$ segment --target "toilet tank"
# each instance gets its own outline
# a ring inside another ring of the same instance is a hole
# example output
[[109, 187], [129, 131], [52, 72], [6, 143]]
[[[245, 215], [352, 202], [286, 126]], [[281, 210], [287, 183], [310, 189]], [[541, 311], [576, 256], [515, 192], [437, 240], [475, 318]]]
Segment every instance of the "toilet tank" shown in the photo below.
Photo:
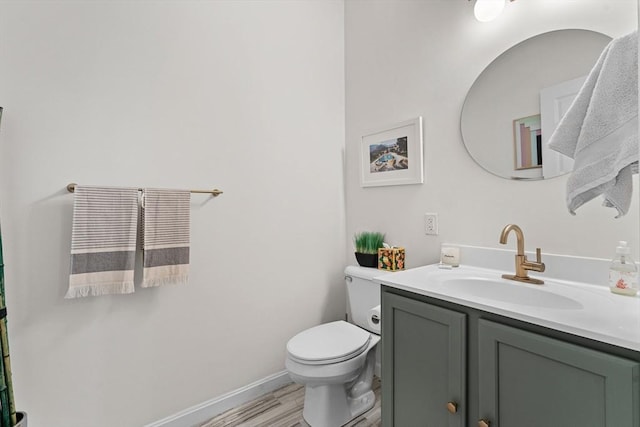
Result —
[[345, 278], [347, 290], [349, 317], [349, 321], [359, 326], [372, 332], [368, 322], [368, 315], [370, 310], [374, 307], [380, 305], [380, 285], [374, 282], [373, 278], [379, 276], [392, 273], [387, 271], [364, 267], [356, 266], [348, 266], [345, 270]]

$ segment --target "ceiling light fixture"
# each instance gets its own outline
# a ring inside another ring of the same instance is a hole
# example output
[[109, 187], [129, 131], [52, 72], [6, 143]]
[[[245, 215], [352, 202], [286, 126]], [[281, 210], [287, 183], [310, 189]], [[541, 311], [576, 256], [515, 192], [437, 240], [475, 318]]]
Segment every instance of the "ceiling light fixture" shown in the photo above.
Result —
[[[476, 0], [474, 8], [474, 14], [477, 20], [481, 22], [488, 22], [493, 20], [497, 18], [502, 12], [505, 6], [507, 0]], [[510, 0], [512, 2], [516, 0]]]

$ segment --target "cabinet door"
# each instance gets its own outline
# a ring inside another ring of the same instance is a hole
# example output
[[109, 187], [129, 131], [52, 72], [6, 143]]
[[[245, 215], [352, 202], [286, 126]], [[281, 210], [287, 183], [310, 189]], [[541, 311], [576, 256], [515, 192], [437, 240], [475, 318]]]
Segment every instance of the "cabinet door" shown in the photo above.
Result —
[[568, 427], [572, 426], [589, 427], [639, 426], [638, 412], [639, 404], [638, 382], [639, 366], [636, 362], [481, 319], [479, 325], [479, 418], [486, 419], [491, 427]]
[[463, 427], [466, 418], [465, 397], [466, 372], [465, 345], [465, 314], [459, 313], [393, 294], [383, 293], [382, 304], [382, 362], [383, 426], [388, 427]]

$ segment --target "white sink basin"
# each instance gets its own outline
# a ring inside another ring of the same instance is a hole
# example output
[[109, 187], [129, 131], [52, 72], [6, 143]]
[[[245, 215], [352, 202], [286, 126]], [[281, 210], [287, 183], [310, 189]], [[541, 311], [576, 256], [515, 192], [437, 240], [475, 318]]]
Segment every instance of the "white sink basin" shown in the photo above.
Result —
[[449, 277], [444, 276], [439, 281], [441, 286], [445, 287], [453, 292], [463, 292], [470, 296], [486, 300], [499, 301], [511, 304], [530, 306], [534, 306], [540, 308], [574, 310], [579, 310], [585, 308], [580, 302], [571, 298], [545, 289], [543, 285], [532, 285], [510, 280], [502, 279], [490, 280], [492, 279], [473, 277]]
[[492, 313], [635, 350], [640, 352], [640, 298], [612, 294], [606, 286], [560, 280], [541, 274], [531, 276], [545, 280], [544, 285], [535, 285], [501, 278], [501, 274], [513, 272], [465, 266], [449, 270], [439, 269], [437, 265], [431, 265], [380, 276], [375, 279], [384, 285]]

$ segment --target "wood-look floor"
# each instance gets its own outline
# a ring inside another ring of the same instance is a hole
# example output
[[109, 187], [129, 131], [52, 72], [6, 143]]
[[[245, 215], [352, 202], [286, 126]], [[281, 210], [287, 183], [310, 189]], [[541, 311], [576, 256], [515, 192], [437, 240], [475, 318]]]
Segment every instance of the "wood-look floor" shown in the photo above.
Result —
[[[304, 400], [304, 387], [297, 384], [290, 384], [258, 398], [250, 402], [221, 414], [201, 425], [200, 427], [308, 427], [302, 416], [302, 412]], [[373, 384], [376, 401], [373, 408], [347, 424], [346, 427], [381, 427], [380, 396], [380, 380], [376, 377]]]

